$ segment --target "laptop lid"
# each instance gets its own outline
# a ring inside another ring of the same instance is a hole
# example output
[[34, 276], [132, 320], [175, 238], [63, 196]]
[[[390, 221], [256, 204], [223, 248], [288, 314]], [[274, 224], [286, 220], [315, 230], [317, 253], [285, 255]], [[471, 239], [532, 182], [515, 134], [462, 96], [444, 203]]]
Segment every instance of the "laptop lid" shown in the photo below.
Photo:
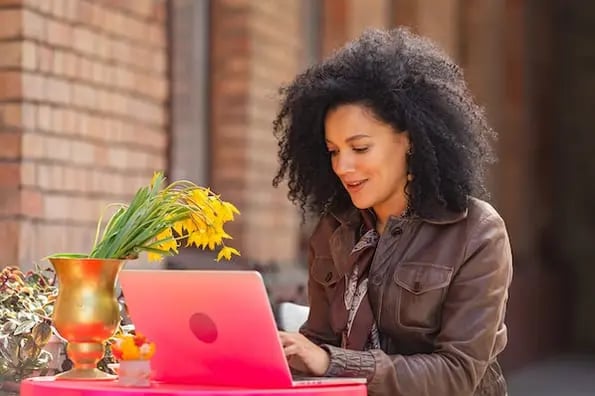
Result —
[[261, 275], [255, 271], [125, 270], [120, 273], [120, 282], [129, 314], [137, 330], [156, 343], [156, 352], [151, 361], [153, 377], [156, 381], [175, 383], [241, 387], [270, 388], [286, 388], [292, 386], [291, 376], [278, 335], [274, 318]]

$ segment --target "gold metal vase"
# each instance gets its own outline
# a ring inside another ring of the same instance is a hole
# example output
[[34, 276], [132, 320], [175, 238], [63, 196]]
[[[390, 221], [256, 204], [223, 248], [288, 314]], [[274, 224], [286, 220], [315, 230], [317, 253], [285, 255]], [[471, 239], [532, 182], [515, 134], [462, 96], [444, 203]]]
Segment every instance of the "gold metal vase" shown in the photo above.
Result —
[[105, 342], [114, 335], [118, 327], [120, 319], [119, 307], [115, 292], [115, 287], [118, 275], [126, 260], [81, 258], [48, 258], [57, 273], [59, 293], [54, 307], [53, 324], [60, 336], [67, 341], [67, 355], [73, 363], [73, 369], [58, 375], [56, 379], [86, 380], [109, 379], [115, 377], [98, 369], [96, 364], [103, 358], [105, 351]]

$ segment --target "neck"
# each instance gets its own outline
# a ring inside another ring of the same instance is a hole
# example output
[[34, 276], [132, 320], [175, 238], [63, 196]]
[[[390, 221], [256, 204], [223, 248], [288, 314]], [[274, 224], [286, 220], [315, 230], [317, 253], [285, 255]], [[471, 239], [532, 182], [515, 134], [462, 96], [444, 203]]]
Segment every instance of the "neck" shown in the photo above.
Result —
[[374, 207], [373, 209], [376, 216], [376, 228], [379, 233], [383, 231], [385, 226], [387, 223], [390, 216], [400, 216], [405, 214], [407, 210], [407, 202], [404, 198], [398, 205], [392, 205], [391, 208], [379, 207]]

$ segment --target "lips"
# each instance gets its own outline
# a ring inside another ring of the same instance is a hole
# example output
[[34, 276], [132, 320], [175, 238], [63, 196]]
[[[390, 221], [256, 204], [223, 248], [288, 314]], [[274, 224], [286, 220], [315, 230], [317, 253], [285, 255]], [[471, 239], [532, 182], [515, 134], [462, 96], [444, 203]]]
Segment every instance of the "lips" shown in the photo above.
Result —
[[354, 193], [360, 191], [363, 187], [367, 181], [367, 179], [363, 179], [365, 180], [349, 181], [350, 182], [345, 181], [344, 184], [345, 188], [347, 189], [349, 193]]

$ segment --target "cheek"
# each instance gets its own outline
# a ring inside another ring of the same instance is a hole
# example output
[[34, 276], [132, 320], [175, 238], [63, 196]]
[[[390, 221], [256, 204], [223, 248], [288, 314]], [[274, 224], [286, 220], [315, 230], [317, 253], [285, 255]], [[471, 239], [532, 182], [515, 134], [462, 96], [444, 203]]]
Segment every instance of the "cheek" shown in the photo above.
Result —
[[407, 170], [406, 162], [404, 158], [400, 158], [398, 155], [386, 156], [381, 163], [378, 168], [383, 175], [384, 179], [393, 181], [398, 181], [404, 178], [406, 178]]
[[330, 161], [331, 167], [334, 173], [337, 174], [337, 166], [338, 160], [337, 162], [337, 157], [330, 157]]

